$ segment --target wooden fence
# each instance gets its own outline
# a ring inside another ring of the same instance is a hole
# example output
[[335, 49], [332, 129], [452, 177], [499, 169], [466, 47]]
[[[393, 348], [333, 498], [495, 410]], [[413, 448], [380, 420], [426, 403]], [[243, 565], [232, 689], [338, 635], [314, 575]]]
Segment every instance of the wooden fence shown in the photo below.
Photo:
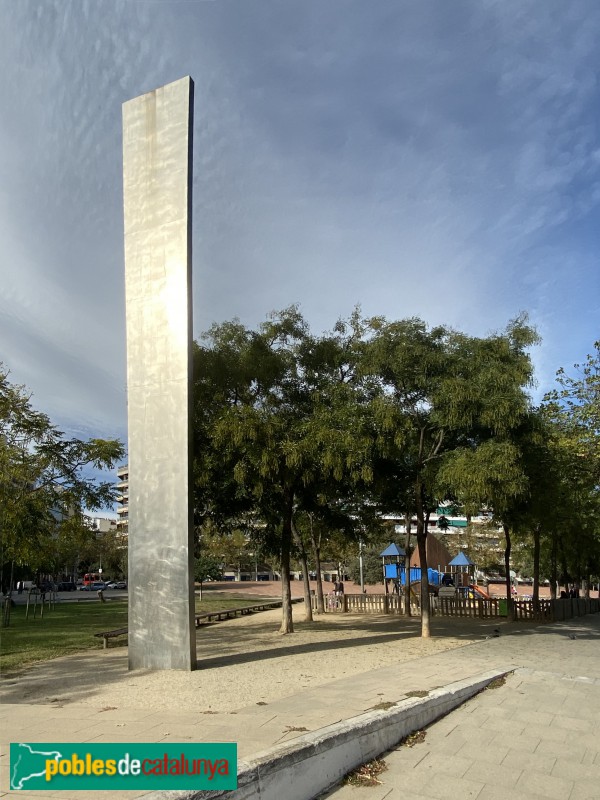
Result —
[[[382, 614], [399, 614], [404, 612], [405, 597], [394, 594], [383, 595], [375, 594], [346, 594], [339, 596], [328, 594], [324, 596], [325, 611], [332, 613]], [[313, 594], [312, 599], [313, 612], [317, 610], [317, 598]], [[419, 606], [413, 606], [417, 611]]]
[[555, 600], [547, 599], [540, 600], [536, 603], [532, 600], [527, 601], [513, 600], [514, 616], [515, 620], [531, 620], [541, 622], [548, 622], [561, 621], [577, 617], [600, 612], [600, 599], [567, 598]]
[[[333, 613], [380, 614], [405, 614], [405, 596], [394, 594], [383, 595], [355, 594], [347, 594], [340, 596], [330, 595], [325, 596], [325, 611]], [[499, 616], [498, 600], [491, 600], [463, 598], [439, 598], [430, 594], [430, 603], [431, 613], [445, 616], [476, 617], [483, 618]], [[418, 614], [419, 610], [418, 598], [416, 596], [411, 604], [411, 612]], [[313, 610], [316, 610], [316, 597], [313, 596]]]
[[559, 621], [595, 613], [600, 613], [600, 598], [589, 599], [579, 598], [570, 598], [566, 599], [559, 599], [551, 601], [554, 621]]
[[537, 604], [530, 600], [525, 601], [517, 600], [513, 600], [513, 616], [516, 621], [525, 620], [531, 620], [543, 622], [549, 622], [554, 620], [553, 600], [539, 600]]
[[434, 597], [432, 605], [435, 614], [446, 616], [471, 617], [485, 618], [500, 616], [499, 603], [497, 599], [467, 598], [446, 598]]
[[[564, 620], [592, 613], [600, 613], [600, 599], [580, 599], [540, 600], [536, 604], [531, 600], [513, 600], [513, 612], [515, 621], [527, 621], [548, 622]], [[405, 614], [405, 597], [394, 594], [383, 595], [355, 594], [346, 594], [338, 597], [331, 594], [325, 596], [325, 612], [330, 613], [384, 614]], [[430, 608], [433, 615], [477, 618], [481, 619], [506, 616], [506, 600], [497, 598], [488, 599], [455, 597], [451, 598], [441, 598], [430, 594]], [[411, 604], [411, 612], [419, 614], [418, 600]], [[316, 596], [312, 597], [312, 607], [316, 612]]]

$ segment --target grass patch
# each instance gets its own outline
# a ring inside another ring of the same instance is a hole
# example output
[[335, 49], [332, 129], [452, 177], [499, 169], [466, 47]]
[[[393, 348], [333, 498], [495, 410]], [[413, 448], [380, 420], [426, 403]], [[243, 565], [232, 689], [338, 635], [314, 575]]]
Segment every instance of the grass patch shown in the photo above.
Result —
[[276, 601], [280, 598], [268, 597], [259, 597], [250, 595], [223, 593], [218, 593], [214, 592], [209, 595], [205, 593], [201, 602], [196, 596], [196, 613], [223, 610], [231, 608], [246, 607], [256, 605], [266, 602]]
[[39, 608], [35, 621], [30, 608], [29, 620], [25, 619], [25, 606], [18, 605], [11, 610], [10, 627], [1, 629], [0, 650], [0, 667], [3, 672], [16, 670], [38, 661], [43, 661], [78, 651], [102, 648], [102, 640], [93, 637], [93, 633], [127, 626], [127, 600], [114, 599], [110, 602], [102, 603], [95, 601], [88, 601], [76, 603], [57, 603], [52, 611], [45, 609], [43, 618], [39, 618]]
[[[110, 598], [108, 602], [102, 603], [94, 599], [77, 602], [57, 602], [53, 611], [44, 608], [44, 617], [40, 619], [39, 608], [35, 620], [31, 608], [28, 621], [25, 617], [26, 607], [19, 604], [11, 610], [10, 627], [0, 629], [0, 669], [2, 673], [16, 671], [34, 663], [81, 651], [103, 649], [103, 639], [94, 637], [95, 633], [125, 627], [128, 623], [128, 609], [127, 598]], [[221, 595], [215, 594], [200, 601], [196, 598], [196, 612], [199, 613], [224, 609], [249, 606], [265, 601], [260, 597]]]

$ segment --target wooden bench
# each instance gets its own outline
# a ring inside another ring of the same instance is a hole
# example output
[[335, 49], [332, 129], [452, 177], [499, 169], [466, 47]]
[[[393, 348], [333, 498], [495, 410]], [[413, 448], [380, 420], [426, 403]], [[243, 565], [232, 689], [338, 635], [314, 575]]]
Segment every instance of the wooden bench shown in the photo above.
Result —
[[104, 640], [103, 648], [107, 650], [108, 644], [108, 640], [113, 638], [128, 634], [128, 628], [126, 627], [117, 629], [98, 633], [94, 634], [95, 637], [102, 637]]
[[[269, 601], [249, 606], [238, 607], [214, 611], [195, 614], [195, 626], [199, 628], [201, 624], [233, 618], [239, 615], [244, 615], [276, 608], [281, 607], [283, 601], [279, 600], [277, 601]], [[128, 634], [128, 628], [125, 627], [117, 629], [94, 634], [95, 637], [103, 638], [104, 642], [103, 647], [107, 649], [109, 639]], [[303, 602], [303, 598], [293, 598], [291, 603]]]
[[[199, 613], [195, 615], [195, 621], [196, 627], [200, 627], [201, 624], [216, 621], [220, 621], [237, 617], [239, 615], [245, 615], [282, 607], [282, 600], [276, 601], [268, 601], [249, 606], [229, 608], [216, 611]], [[291, 602], [293, 603], [303, 602], [303, 598], [293, 598]]]

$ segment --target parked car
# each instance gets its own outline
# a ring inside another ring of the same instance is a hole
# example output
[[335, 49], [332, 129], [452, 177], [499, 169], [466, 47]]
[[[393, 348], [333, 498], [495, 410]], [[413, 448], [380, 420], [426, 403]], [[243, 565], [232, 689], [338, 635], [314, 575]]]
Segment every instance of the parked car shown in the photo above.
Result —
[[97, 581], [87, 585], [83, 585], [78, 587], [80, 591], [95, 591], [102, 590], [106, 589], [107, 585], [104, 581]]
[[56, 586], [56, 591], [74, 591], [78, 588], [75, 583], [71, 581], [67, 581], [63, 582], [59, 582]]
[[106, 586], [107, 589], [110, 589], [123, 590], [127, 589], [127, 583], [124, 581], [110, 581]]

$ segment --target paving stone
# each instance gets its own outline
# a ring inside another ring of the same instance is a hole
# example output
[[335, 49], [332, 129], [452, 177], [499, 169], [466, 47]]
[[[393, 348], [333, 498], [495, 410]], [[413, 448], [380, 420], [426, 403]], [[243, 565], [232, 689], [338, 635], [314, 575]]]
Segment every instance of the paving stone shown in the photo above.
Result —
[[592, 732], [596, 727], [591, 720], [584, 719], [568, 716], [556, 715], [554, 722], [555, 727], [564, 729], [568, 731], [586, 732]]
[[573, 781], [535, 771], [522, 772], [516, 785], [517, 790], [526, 792], [529, 791], [546, 796], [546, 798], [554, 800], [563, 800], [566, 796], [568, 799], [573, 788]]
[[542, 739], [539, 744], [535, 752], [541, 755], [548, 755], [565, 758], [577, 763], [582, 763], [585, 750], [580, 748], [575, 744]]
[[453, 800], [469, 798], [475, 799], [478, 798], [485, 786], [483, 782], [467, 780], [468, 779], [451, 776], [446, 776], [437, 772], [423, 787], [425, 794], [432, 798], [438, 798], [441, 800]]
[[500, 765], [509, 752], [509, 748], [503, 745], [492, 746], [474, 742], [466, 742], [456, 753], [461, 757], [481, 762], [484, 766], [497, 764], [495, 765]]
[[595, 781], [598, 788], [598, 794], [600, 797], [600, 766], [585, 763], [585, 759], [579, 763], [563, 758], [557, 758], [550, 774], [575, 781], [576, 782], [583, 779], [588, 780]]
[[521, 775], [521, 771], [503, 763], [499, 765], [493, 764], [488, 761], [484, 762], [478, 760], [471, 766], [463, 776], [467, 780], [479, 781], [487, 785], [494, 785], [503, 786], [511, 790], [516, 784]]
[[549, 800], [545, 795], [534, 793], [530, 791], [521, 791], [516, 787], [511, 787], [509, 793], [505, 786], [497, 786], [486, 784], [484, 789], [480, 795], [479, 800]]
[[506, 747], [512, 750], [520, 752], [535, 752], [541, 740], [538, 737], [538, 730], [534, 732], [530, 730], [518, 736], [507, 736], [506, 733], [496, 733], [490, 744], [496, 747]]
[[425, 776], [440, 773], [455, 777], [462, 777], [474, 763], [469, 759], [456, 756], [449, 756], [441, 754], [437, 747], [435, 750], [428, 753], [427, 757], [419, 761], [418, 766], [419, 774]]
[[534, 753], [520, 750], [511, 749], [502, 763], [502, 767], [518, 771], [535, 771], [550, 774], [556, 762], [556, 757], [552, 755], [535, 752]]
[[[534, 725], [547, 726], [551, 726], [556, 718], [554, 713], [541, 710], [537, 710], [534, 708], [524, 708], [522, 707], [514, 712], [513, 717], [514, 721], [525, 723], [526, 726]], [[532, 702], [528, 697], [528, 705]]]
[[571, 794], [568, 800], [598, 800], [599, 795], [599, 790], [598, 783], [594, 781], [580, 780], [575, 783]]

